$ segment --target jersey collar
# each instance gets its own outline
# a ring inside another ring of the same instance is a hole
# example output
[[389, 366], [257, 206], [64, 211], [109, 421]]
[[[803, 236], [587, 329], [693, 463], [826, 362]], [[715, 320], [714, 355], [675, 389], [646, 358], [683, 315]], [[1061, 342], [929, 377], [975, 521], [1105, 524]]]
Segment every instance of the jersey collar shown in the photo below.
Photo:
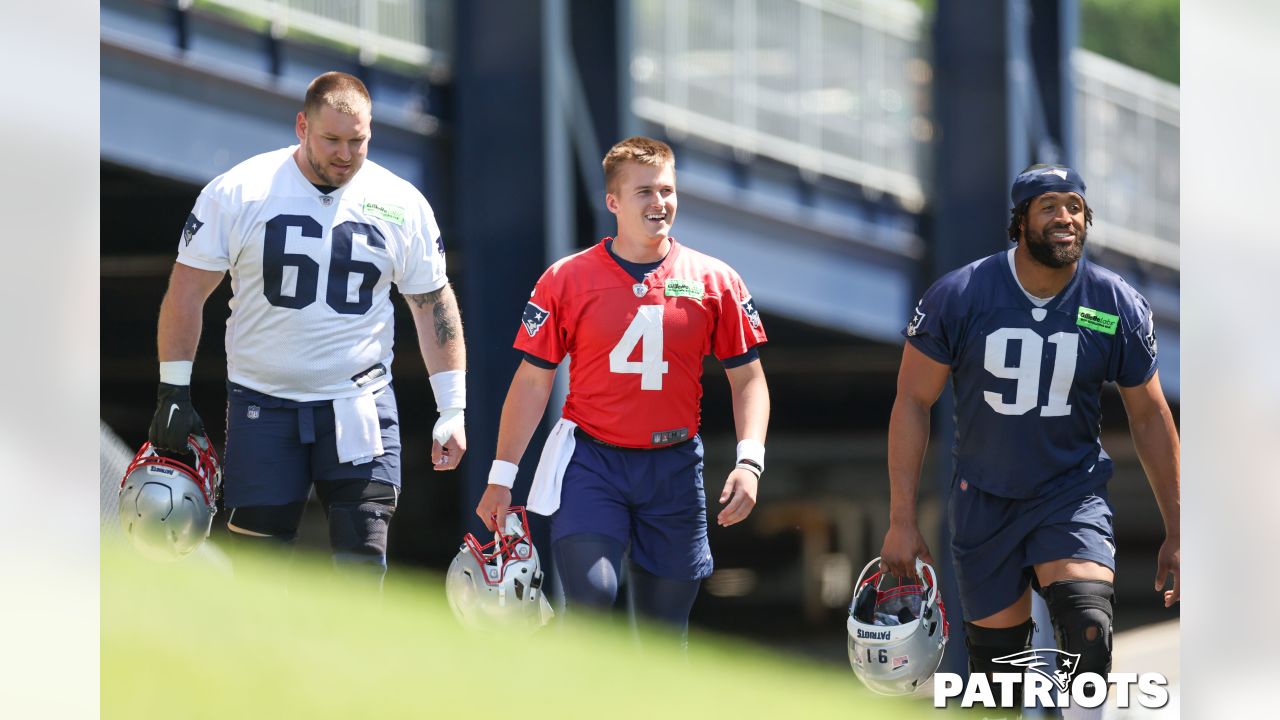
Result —
[[674, 237], [670, 237], [670, 249], [659, 266], [653, 270], [643, 282], [638, 282], [620, 265], [614, 260], [605, 244], [613, 237], [606, 237], [599, 242], [595, 249], [597, 254], [612, 270], [615, 275], [625, 280], [628, 286], [645, 285], [651, 290], [657, 287], [663, 287], [667, 278], [669, 277], [676, 258], [681, 251], [681, 247]]
[[[994, 257], [998, 262], [1001, 274], [1005, 277], [1006, 281], [1020, 301], [1028, 308], [1034, 308], [1038, 307], [1029, 299], [1026, 291], [1016, 277], [1014, 269], [1009, 261], [1006, 251], [1000, 251]], [[1087, 262], [1086, 258], [1083, 254], [1077, 262], [1075, 270], [1069, 282], [1043, 306], [1044, 310], [1049, 311], [1054, 310], [1066, 304], [1065, 299], [1072, 295], [1079, 284]]]

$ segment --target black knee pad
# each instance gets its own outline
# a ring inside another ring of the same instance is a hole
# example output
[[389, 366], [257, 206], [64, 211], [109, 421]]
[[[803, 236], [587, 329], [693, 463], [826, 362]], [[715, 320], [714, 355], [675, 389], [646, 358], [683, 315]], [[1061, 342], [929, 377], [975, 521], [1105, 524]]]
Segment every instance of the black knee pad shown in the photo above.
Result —
[[1029, 619], [1022, 624], [1007, 628], [992, 628], [979, 626], [969, 622], [964, 623], [966, 636], [965, 640], [969, 658], [968, 663], [970, 673], [1002, 673], [1017, 672], [1016, 667], [1006, 664], [993, 662], [997, 658], [1030, 649], [1034, 625], [1033, 620]]
[[[986, 674], [989, 680], [994, 673], [1015, 673], [1020, 671], [1015, 666], [1004, 663], [996, 663], [994, 659], [1030, 649], [1035, 626], [1034, 621], [1029, 619], [1022, 624], [1007, 628], [991, 628], [979, 626], [969, 622], [964, 622], [966, 647], [968, 651], [968, 667], [970, 674]], [[1018, 683], [1012, 687], [1013, 708], [1021, 708], [1024, 694], [1022, 683]], [[1014, 709], [1010, 717], [1020, 717], [1019, 710]], [[997, 701], [1001, 697], [997, 689]]]
[[389, 525], [396, 509], [397, 495], [395, 487], [376, 482], [355, 482], [318, 490], [328, 518], [330, 542], [335, 564], [370, 564], [385, 568]]
[[1055, 636], [1060, 650], [1081, 655], [1075, 672], [1093, 672], [1105, 675], [1111, 669], [1112, 651], [1112, 626], [1114, 615], [1114, 586], [1110, 581], [1072, 580], [1052, 583], [1043, 591], [1055, 630]]
[[227, 528], [236, 536], [247, 538], [260, 538], [289, 544], [296, 539], [306, 502], [297, 502], [283, 505], [263, 506], [245, 506], [232, 509], [227, 520]]

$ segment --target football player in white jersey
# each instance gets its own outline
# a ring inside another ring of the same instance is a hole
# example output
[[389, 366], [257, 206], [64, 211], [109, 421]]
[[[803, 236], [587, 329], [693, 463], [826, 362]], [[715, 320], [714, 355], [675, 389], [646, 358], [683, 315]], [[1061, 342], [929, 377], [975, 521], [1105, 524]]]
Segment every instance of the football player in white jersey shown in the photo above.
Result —
[[393, 326], [392, 282], [409, 302], [440, 416], [433, 430], [432, 460], [435, 471], [454, 470], [465, 451], [465, 351], [460, 315], [447, 276], [440, 232], [429, 204], [414, 186], [366, 158], [371, 132], [371, 99], [363, 83], [352, 75], [330, 71], [312, 81], [296, 119], [297, 145], [252, 157], [210, 182], [202, 191], [183, 230], [168, 290], [161, 306], [158, 333], [160, 380], [158, 404], [148, 437], [156, 447], [180, 452], [188, 435], [205, 433], [189, 395], [191, 369], [201, 331], [203, 304], [229, 271], [233, 294], [225, 341], [228, 359], [227, 441], [223, 490], [229, 529], [239, 536], [293, 540], [310, 490], [313, 486], [327, 514], [335, 566], [368, 570], [380, 581], [386, 569], [387, 526], [395, 510], [400, 484], [400, 445], [398, 417], [391, 381]]

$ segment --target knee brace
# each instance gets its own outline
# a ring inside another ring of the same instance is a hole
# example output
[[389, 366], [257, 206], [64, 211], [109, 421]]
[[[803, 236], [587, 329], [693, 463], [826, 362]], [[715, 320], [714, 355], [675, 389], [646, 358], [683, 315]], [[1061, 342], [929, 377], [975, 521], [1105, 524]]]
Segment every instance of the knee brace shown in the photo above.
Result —
[[1112, 648], [1112, 625], [1114, 614], [1114, 585], [1107, 581], [1072, 580], [1052, 583], [1043, 591], [1055, 630], [1055, 636], [1060, 650], [1081, 655], [1075, 672], [1094, 672], [1104, 675], [1111, 670]]
[[396, 488], [382, 483], [370, 482], [351, 484], [325, 493], [322, 499], [328, 520], [330, 545], [335, 566], [368, 566], [380, 573], [385, 571], [389, 524], [396, 509]]
[[376, 565], [385, 571], [389, 523], [394, 514], [395, 506], [378, 502], [344, 503], [339, 502], [330, 506], [328, 513], [330, 542], [335, 564]]
[[282, 505], [237, 507], [232, 509], [227, 520], [227, 528], [235, 536], [250, 538], [261, 538], [287, 544], [295, 541], [305, 506], [304, 501]]

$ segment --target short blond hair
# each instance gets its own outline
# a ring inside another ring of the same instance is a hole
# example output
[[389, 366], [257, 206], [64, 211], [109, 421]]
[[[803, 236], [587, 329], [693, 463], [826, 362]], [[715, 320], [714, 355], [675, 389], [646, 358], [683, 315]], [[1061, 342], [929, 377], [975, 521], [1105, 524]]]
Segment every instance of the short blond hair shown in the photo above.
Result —
[[307, 117], [313, 117], [322, 106], [328, 106], [343, 113], [354, 115], [362, 111], [371, 110], [371, 97], [364, 83], [358, 78], [349, 74], [335, 71], [325, 73], [315, 78], [309, 85], [304, 99], [303, 110]]
[[605, 154], [602, 164], [604, 172], [606, 191], [613, 192], [615, 182], [624, 163], [629, 161], [655, 167], [662, 167], [668, 164], [674, 167], [674, 154], [670, 146], [661, 141], [643, 136], [633, 136], [617, 143]]

